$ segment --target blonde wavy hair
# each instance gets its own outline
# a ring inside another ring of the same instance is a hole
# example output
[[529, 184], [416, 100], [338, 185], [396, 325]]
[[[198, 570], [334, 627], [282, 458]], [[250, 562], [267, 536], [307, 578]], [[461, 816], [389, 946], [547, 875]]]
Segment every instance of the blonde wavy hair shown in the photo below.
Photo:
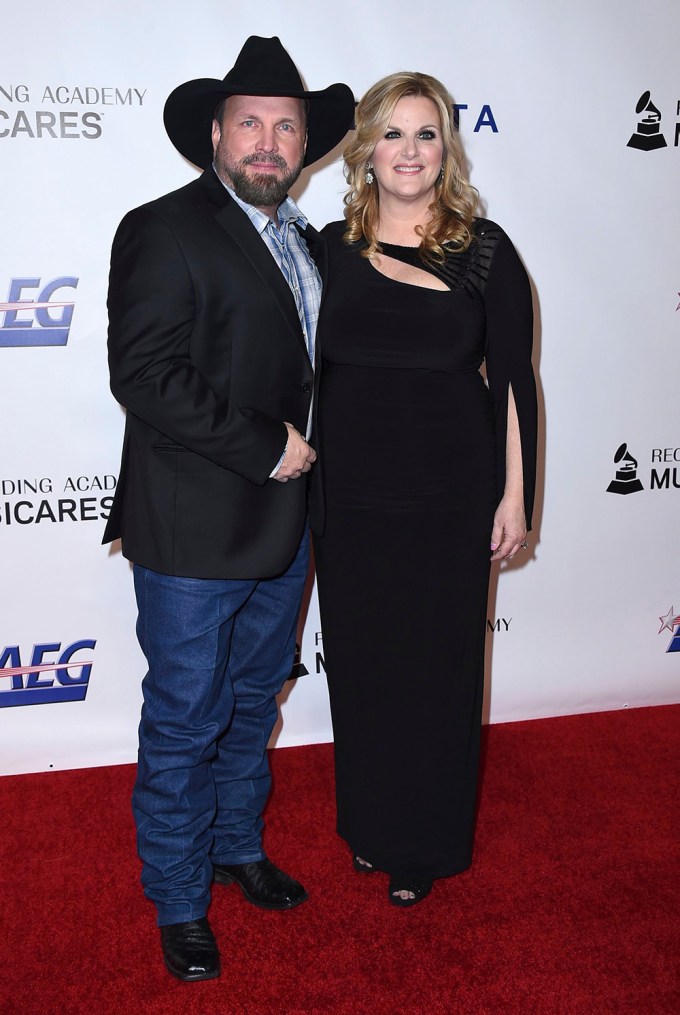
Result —
[[472, 224], [479, 195], [462, 174], [463, 155], [454, 123], [452, 98], [443, 84], [431, 76], [416, 72], [399, 72], [383, 78], [371, 87], [356, 106], [354, 136], [344, 151], [345, 173], [349, 188], [344, 198], [347, 228], [343, 238], [349, 244], [365, 239], [369, 245], [361, 254], [369, 258], [380, 252], [377, 231], [379, 216], [379, 197], [377, 185], [365, 183], [366, 164], [370, 159], [377, 143], [384, 136], [398, 101], [407, 96], [422, 96], [432, 100], [439, 110], [444, 151], [443, 172], [435, 185], [435, 198], [430, 207], [431, 217], [427, 225], [416, 226], [416, 232], [421, 238], [420, 251], [426, 258], [441, 262], [444, 258], [444, 244], [453, 244], [455, 251], [465, 251], [473, 239]]

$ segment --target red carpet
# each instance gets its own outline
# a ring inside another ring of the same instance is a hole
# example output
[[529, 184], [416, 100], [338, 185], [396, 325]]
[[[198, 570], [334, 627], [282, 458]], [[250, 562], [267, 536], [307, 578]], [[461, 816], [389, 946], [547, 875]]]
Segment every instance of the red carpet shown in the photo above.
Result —
[[277, 750], [273, 755], [275, 790], [267, 816], [267, 850], [274, 860], [304, 881], [312, 899], [290, 913], [268, 913], [248, 905], [236, 887], [216, 888], [210, 916], [223, 953], [222, 978], [188, 986], [171, 979], [162, 964], [152, 908], [140, 893], [129, 798], [134, 772], [132, 766], [0, 778], [0, 912], [2, 917], [1, 1015], [154, 1013], [190, 1015], [245, 1013], [460, 1013], [464, 1015], [668, 1015], [680, 1012], [680, 858], [678, 802], [680, 755], [680, 705], [493, 726], [486, 731], [485, 765], [474, 867], [464, 875], [438, 883], [430, 897], [413, 910], [398, 910], [387, 903], [385, 876], [354, 874], [347, 851], [334, 833], [331, 746]]

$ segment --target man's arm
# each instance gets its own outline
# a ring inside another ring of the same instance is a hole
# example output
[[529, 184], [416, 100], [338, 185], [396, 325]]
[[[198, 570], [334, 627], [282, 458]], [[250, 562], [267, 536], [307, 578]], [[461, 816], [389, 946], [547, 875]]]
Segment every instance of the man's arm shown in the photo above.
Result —
[[[219, 398], [206, 379], [191, 362], [189, 351], [195, 320], [195, 294], [192, 278], [176, 237], [161, 217], [147, 209], [139, 209], [126, 215], [113, 241], [109, 291], [109, 362], [112, 393], [133, 414], [178, 443], [257, 484], [264, 485], [290, 438], [285, 423], [258, 411], [237, 406], [232, 400]], [[294, 454], [290, 464], [299, 464]]]

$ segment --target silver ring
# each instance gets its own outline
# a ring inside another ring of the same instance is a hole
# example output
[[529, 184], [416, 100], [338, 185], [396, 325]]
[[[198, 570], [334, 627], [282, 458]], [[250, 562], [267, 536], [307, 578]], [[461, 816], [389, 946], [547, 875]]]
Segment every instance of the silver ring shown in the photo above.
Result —
[[522, 549], [528, 549], [528, 544], [526, 540], [524, 540], [520, 545]]

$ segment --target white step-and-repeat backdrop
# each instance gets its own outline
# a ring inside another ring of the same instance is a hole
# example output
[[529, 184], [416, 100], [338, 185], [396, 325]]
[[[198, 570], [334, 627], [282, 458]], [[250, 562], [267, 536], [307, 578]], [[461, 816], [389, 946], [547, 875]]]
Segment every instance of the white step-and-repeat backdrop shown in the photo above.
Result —
[[[1, 386], [0, 523], [2, 610], [0, 614], [0, 773], [14, 773], [134, 761], [144, 661], [134, 639], [135, 609], [129, 563], [100, 542], [117, 476], [124, 416], [107, 389], [105, 300], [110, 242], [125, 211], [193, 179], [196, 171], [179, 157], [163, 131], [164, 99], [177, 84], [195, 77], [224, 77], [248, 34], [279, 35], [313, 89], [346, 80], [358, 96], [381, 75], [400, 69], [423, 70], [441, 78], [453, 92], [472, 180], [482, 195], [485, 213], [506, 227], [525, 262], [535, 288], [542, 430], [539, 502], [530, 553], [494, 579], [489, 609], [487, 717], [491, 722], [680, 701], [680, 564], [677, 545], [680, 480], [680, 259], [678, 255], [680, 156], [680, 7], [665, 0], [578, 0], [558, 6], [539, 0], [421, 0], [415, 5], [386, 0], [322, 3], [311, 0], [262, 0], [252, 5], [212, 0], [152, 0], [101, 5], [74, 0], [67, 7], [39, 0], [30, 9], [14, 4], [3, 14], [3, 54], [0, 63], [0, 382]], [[312, 593], [301, 638], [301, 664], [284, 691], [276, 743], [283, 746], [331, 739], [317, 598]], [[340, 217], [343, 180], [339, 149], [294, 192], [318, 227]]]

